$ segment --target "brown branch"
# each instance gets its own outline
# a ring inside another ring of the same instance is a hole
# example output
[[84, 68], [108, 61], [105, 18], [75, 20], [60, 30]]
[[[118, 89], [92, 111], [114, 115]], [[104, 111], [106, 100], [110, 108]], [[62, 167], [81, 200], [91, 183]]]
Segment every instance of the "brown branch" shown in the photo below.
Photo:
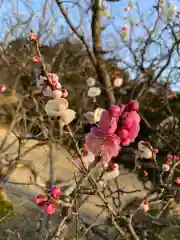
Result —
[[102, 50], [101, 33], [100, 19], [101, 15], [101, 11], [100, 0], [96, 0], [92, 8], [93, 11], [92, 20], [91, 26], [92, 30], [93, 46], [93, 50], [97, 60], [97, 74], [99, 78], [101, 84], [105, 87], [109, 105], [115, 104], [116, 102], [116, 100], [114, 94], [110, 77], [107, 69], [105, 60], [102, 54]]

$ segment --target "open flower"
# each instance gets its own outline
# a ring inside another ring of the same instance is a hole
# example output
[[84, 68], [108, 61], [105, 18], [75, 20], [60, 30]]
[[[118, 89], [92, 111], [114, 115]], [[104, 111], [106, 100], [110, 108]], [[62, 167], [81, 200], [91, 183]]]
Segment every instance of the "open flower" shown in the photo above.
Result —
[[[86, 151], [86, 152], [82, 154], [82, 161], [86, 169], [88, 169], [89, 165], [93, 162], [95, 161], [95, 156], [92, 152], [88, 151]], [[76, 162], [79, 164], [77, 165], [82, 165], [81, 161], [78, 157], [76, 160]]]
[[154, 149], [150, 149], [150, 148], [148, 144], [145, 143], [147, 142], [141, 141], [138, 143], [138, 148], [140, 152], [140, 158], [151, 159], [152, 159], [153, 155], [153, 151], [152, 150]]
[[94, 98], [100, 95], [101, 93], [101, 89], [98, 87], [90, 87], [88, 91], [88, 95], [89, 97]]
[[95, 156], [100, 156], [102, 161], [104, 165], [106, 165], [110, 162], [111, 158], [117, 156], [120, 150], [120, 138], [115, 134], [113, 133], [116, 131], [117, 127], [117, 121], [115, 117], [112, 117], [112, 114], [108, 111], [104, 111], [102, 114], [100, 121], [97, 128], [95, 127], [91, 128], [90, 132], [86, 137], [85, 143], [88, 150], [92, 152]]
[[112, 163], [114, 164], [110, 164], [109, 168], [111, 169], [107, 169], [110, 171], [105, 172], [102, 177], [100, 181], [99, 180], [99, 184], [103, 187], [105, 187], [107, 184], [107, 182], [113, 179], [114, 179], [119, 176], [120, 173], [118, 164]]
[[68, 108], [68, 101], [66, 99], [62, 98], [55, 98], [57, 99], [49, 100], [45, 106], [45, 110], [48, 116], [52, 117], [56, 117], [61, 116], [62, 112]]
[[102, 114], [105, 110], [106, 109], [100, 108], [96, 108], [94, 112], [94, 123], [96, 123], [100, 121]]
[[83, 114], [84, 118], [88, 121], [89, 124], [94, 124], [95, 123], [94, 118], [94, 113], [90, 111], [87, 112]]
[[88, 87], [93, 87], [95, 85], [96, 81], [94, 78], [90, 77], [86, 80], [86, 82]]
[[65, 125], [68, 125], [74, 120], [76, 116], [76, 112], [74, 110], [70, 109], [65, 109], [64, 111], [60, 111], [59, 113], [60, 119], [60, 125], [62, 129]]
[[170, 165], [166, 163], [162, 165], [162, 169], [165, 173], [166, 172], [170, 170]]
[[55, 213], [57, 205], [56, 207], [56, 201], [60, 198], [61, 194], [61, 192], [60, 188], [56, 187], [53, 187], [50, 193], [50, 195], [40, 195], [36, 196], [35, 200], [34, 200], [36, 204], [37, 205], [44, 208], [44, 212], [49, 215]]

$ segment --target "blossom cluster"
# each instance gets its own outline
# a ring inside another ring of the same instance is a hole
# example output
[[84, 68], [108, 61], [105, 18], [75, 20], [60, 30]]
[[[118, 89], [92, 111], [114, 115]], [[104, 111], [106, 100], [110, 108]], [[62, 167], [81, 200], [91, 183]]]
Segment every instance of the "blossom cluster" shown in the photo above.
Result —
[[133, 100], [128, 103], [129, 104], [119, 106], [115, 105], [109, 108], [109, 110], [105, 110], [103, 111], [99, 122], [97, 127], [92, 127], [90, 133], [86, 136], [85, 140], [85, 144], [88, 151], [92, 152], [96, 156], [100, 156], [104, 167], [107, 167], [112, 158], [112, 157], [116, 157], [123, 146], [127, 146], [134, 141], [138, 134], [140, 129], [140, 117], [138, 113], [139, 105], [137, 101]]
[[56, 74], [52, 73], [48, 73], [48, 76], [50, 81], [50, 85], [47, 84], [47, 77], [45, 76], [41, 76], [37, 79], [36, 84], [37, 88], [41, 90], [44, 96], [52, 98], [46, 103], [45, 107], [45, 111], [50, 118], [51, 116], [51, 120], [55, 118], [60, 120], [60, 125], [62, 128], [66, 125], [67, 125], [74, 120], [76, 114], [73, 110], [68, 108], [69, 105], [67, 99], [68, 95], [68, 91], [64, 88], [62, 88], [60, 81], [59, 83], [59, 78]]
[[35, 203], [39, 206], [44, 208], [44, 212], [47, 214], [51, 214], [55, 213], [56, 209], [56, 205], [58, 204], [58, 200], [59, 200], [61, 195], [61, 191], [59, 187], [53, 187], [49, 195], [37, 195], [35, 199]]

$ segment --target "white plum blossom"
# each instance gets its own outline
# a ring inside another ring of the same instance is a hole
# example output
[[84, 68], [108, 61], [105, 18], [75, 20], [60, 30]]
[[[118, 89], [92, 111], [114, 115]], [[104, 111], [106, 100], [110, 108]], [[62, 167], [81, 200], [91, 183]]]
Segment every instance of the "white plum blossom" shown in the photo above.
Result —
[[105, 187], [107, 184], [107, 182], [113, 179], [114, 179], [119, 176], [120, 172], [119, 169], [119, 165], [117, 164], [112, 164], [113, 166], [112, 170], [104, 173], [100, 181], [99, 182], [99, 183], [101, 187]]
[[68, 101], [66, 99], [62, 98], [55, 98], [57, 99], [49, 100], [45, 106], [45, 110], [47, 115], [51, 117], [56, 117], [61, 116], [62, 111], [66, 110], [68, 107]]
[[70, 109], [65, 109], [67, 110], [61, 111], [60, 116], [60, 127], [62, 128], [66, 125], [68, 125], [74, 120], [76, 116], [76, 112], [74, 110]]
[[90, 77], [86, 80], [86, 82], [88, 87], [93, 87], [95, 85], [96, 81], [94, 78]]
[[138, 149], [140, 152], [140, 158], [151, 159], [152, 159], [153, 155], [153, 149], [151, 149], [143, 142], [145, 141], [140, 141], [138, 144]]
[[89, 124], [94, 124], [94, 113], [90, 111], [85, 113], [83, 114], [85, 115], [83, 115], [86, 120], [87, 120]]
[[101, 89], [98, 87], [90, 87], [88, 91], [88, 95], [89, 97], [94, 98], [100, 95], [101, 93]]
[[96, 108], [94, 112], [94, 123], [95, 123], [99, 122], [102, 114], [105, 110], [106, 109], [100, 108]]
[[50, 86], [46, 86], [43, 90], [43, 92], [42, 92], [44, 96], [52, 97], [53, 92]]

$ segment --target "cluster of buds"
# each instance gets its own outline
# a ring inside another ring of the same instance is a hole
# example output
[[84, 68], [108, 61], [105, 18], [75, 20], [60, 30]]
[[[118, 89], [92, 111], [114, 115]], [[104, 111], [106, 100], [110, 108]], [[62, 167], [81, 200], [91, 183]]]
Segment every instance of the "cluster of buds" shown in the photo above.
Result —
[[68, 92], [65, 88], [61, 88], [63, 87], [59, 81], [59, 76], [53, 73], [47, 73], [48, 76], [40, 75], [40, 77], [36, 80], [36, 84], [37, 88], [41, 90], [42, 94], [46, 97], [52, 98], [46, 103], [45, 108], [46, 114], [53, 120], [59, 120], [61, 128], [62, 128], [72, 122], [75, 118], [76, 114], [73, 110], [68, 108], [69, 104], [66, 98], [68, 97]]
[[170, 171], [171, 167], [172, 167], [174, 162], [179, 162], [180, 160], [180, 156], [179, 155], [175, 155], [169, 154], [167, 156], [167, 160], [162, 166], [163, 171], [166, 172]]
[[53, 187], [49, 195], [37, 195], [35, 199], [35, 201], [36, 205], [37, 205], [44, 208], [44, 212], [49, 215], [55, 213], [57, 206], [59, 203], [58, 199], [59, 200], [62, 193], [61, 192], [60, 188], [56, 187]]

